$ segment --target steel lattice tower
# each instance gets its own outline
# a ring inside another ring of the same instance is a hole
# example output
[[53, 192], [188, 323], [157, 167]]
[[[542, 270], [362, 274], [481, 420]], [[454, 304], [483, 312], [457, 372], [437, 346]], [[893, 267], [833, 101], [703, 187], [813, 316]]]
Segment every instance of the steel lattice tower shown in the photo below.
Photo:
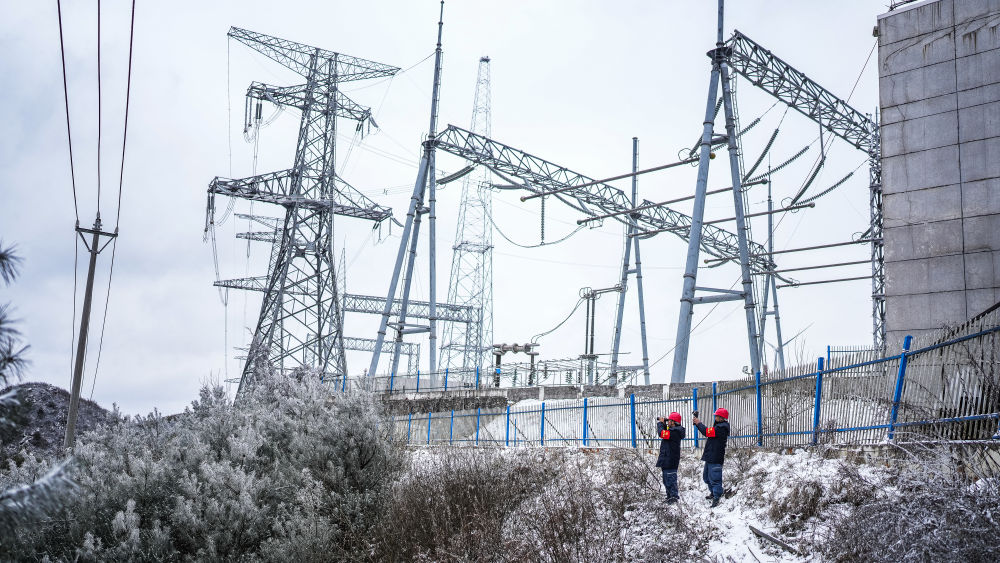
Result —
[[232, 27], [228, 35], [305, 77], [307, 83], [283, 88], [253, 82], [246, 97], [301, 109], [301, 119], [294, 165], [289, 169], [241, 179], [216, 178], [209, 186], [209, 213], [214, 213], [214, 195], [219, 194], [280, 205], [286, 209], [272, 248], [267, 278], [250, 278], [217, 282], [219, 286], [264, 291], [260, 313], [237, 393], [244, 393], [259, 372], [273, 368], [282, 369], [309, 368], [334, 378], [346, 374], [342, 305], [334, 260], [333, 233], [334, 214], [379, 221], [391, 217], [391, 211], [370, 201], [337, 176], [335, 169], [335, 146], [338, 116], [358, 122], [358, 127], [371, 123], [371, 111], [353, 102], [338, 89], [341, 82], [393, 76], [398, 68]]
[[[463, 178], [459, 214], [452, 260], [447, 302], [471, 307], [476, 320], [470, 323], [444, 322], [439, 368], [470, 368], [489, 364], [488, 354], [492, 347], [493, 325], [492, 197], [489, 168], [480, 165], [477, 170]], [[481, 57], [478, 69], [470, 131], [487, 137], [491, 136], [491, 106], [490, 57]]]

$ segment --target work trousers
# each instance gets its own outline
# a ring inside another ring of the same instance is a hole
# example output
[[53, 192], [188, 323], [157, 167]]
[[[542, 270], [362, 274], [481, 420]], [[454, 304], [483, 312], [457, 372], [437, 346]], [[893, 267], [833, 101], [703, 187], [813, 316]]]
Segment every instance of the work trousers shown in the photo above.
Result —
[[708, 486], [711, 493], [715, 498], [720, 498], [723, 494], [724, 490], [723, 487], [722, 464], [718, 464], [705, 462], [703, 473], [703, 480]]
[[662, 477], [665, 488], [667, 498], [679, 498], [679, 494], [677, 484], [677, 469], [670, 469], [662, 468]]

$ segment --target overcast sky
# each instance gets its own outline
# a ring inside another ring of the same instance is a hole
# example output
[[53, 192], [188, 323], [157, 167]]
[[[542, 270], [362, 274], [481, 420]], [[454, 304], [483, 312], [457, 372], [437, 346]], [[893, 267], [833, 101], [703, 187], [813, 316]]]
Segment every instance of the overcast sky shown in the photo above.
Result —
[[[245, 345], [256, 320], [259, 296], [231, 292], [226, 307], [214, 286], [213, 247], [203, 241], [206, 189], [213, 176], [251, 176], [255, 144], [243, 140], [244, 90], [253, 79], [282, 86], [300, 83], [301, 78], [225, 36], [232, 25], [408, 69], [390, 80], [351, 83], [344, 88], [357, 102], [372, 107], [381, 129], [359, 141], [345, 125], [337, 158], [341, 176], [404, 220], [429, 111], [438, 1], [393, 0], [378, 2], [141, 2], [137, 8], [131, 102], [120, 229], [99, 369], [95, 370], [112, 248], [100, 255], [84, 395], [129, 413], [181, 410], [205, 381], [237, 377], [242, 367], [233, 348]], [[607, 177], [630, 170], [632, 136], [639, 137], [641, 167], [671, 162], [700, 135], [710, 68], [705, 52], [714, 46], [716, 2], [548, 0], [446, 3], [441, 123], [469, 127], [478, 59], [492, 57], [493, 138], [592, 177]], [[16, 307], [32, 363], [25, 380], [70, 385], [75, 233], [55, 2], [0, 1], [0, 125], [0, 239], [17, 245], [24, 262], [21, 277], [1, 294]], [[876, 57], [864, 64], [875, 41], [871, 31], [886, 2], [853, 0], [822, 2], [743, 0], [728, 3], [726, 34], [737, 28], [844, 99], [861, 76], [850, 103], [867, 114], [877, 107]], [[558, 244], [528, 251], [494, 235], [495, 342], [524, 342], [556, 325], [575, 306], [580, 288], [617, 284], [623, 245], [621, 224], [608, 222]], [[97, 209], [97, 66], [95, 2], [65, 1], [63, 15], [80, 222], [89, 228]], [[830, 346], [867, 345], [871, 342], [870, 284], [865, 281], [781, 290], [780, 303], [785, 338], [799, 334], [788, 357], [811, 362]], [[127, 65], [129, 2], [103, 1], [101, 211], [105, 229], [114, 229]], [[742, 139], [746, 159], [752, 162], [780, 121], [773, 165], [811, 144], [809, 153], [774, 178], [775, 199], [779, 202], [798, 191], [820, 151], [817, 125], [739, 80], [738, 101], [743, 125], [762, 115], [761, 123]], [[641, 243], [653, 382], [669, 381], [686, 243], [669, 233]], [[867, 167], [863, 165], [849, 181], [805, 212], [781, 216], [774, 243], [778, 249], [849, 240], [868, 227]], [[742, 305], [697, 306], [687, 380], [737, 378], [748, 357]], [[375, 231], [363, 220], [337, 219], [337, 247], [346, 253], [348, 291], [385, 296], [401, 229]], [[263, 246], [250, 249], [234, 237], [248, 225], [231, 217], [217, 229], [217, 245], [221, 278], [266, 274]], [[299, 117], [287, 110], [259, 133], [257, 173], [288, 168], [292, 162]], [[495, 221], [508, 237], [526, 246], [540, 240], [539, 201], [519, 202], [517, 193], [503, 192], [494, 196]], [[460, 181], [439, 190], [438, 296], [446, 296]], [[657, 201], [694, 193], [694, 167], [642, 176], [639, 197]], [[827, 139], [828, 163], [809, 192], [816, 194], [865, 162], [865, 156], [839, 139]], [[542, 339], [542, 359], [572, 358], [582, 353], [583, 308], [563, 328]], [[866, 259], [867, 246], [818, 253], [790, 254], [779, 262], [782, 268]], [[641, 363], [635, 293], [627, 301], [622, 364]], [[610, 352], [616, 297], [607, 294], [597, 302], [597, 353]], [[546, 211], [546, 240], [555, 240], [575, 229], [579, 214], [550, 203]], [[740, 276], [733, 264], [700, 273], [698, 284], [729, 288]], [[378, 319], [347, 315], [347, 335], [374, 338]], [[801, 281], [867, 275], [869, 266], [801, 273]], [[732, 216], [732, 197], [723, 195], [708, 200], [706, 219]], [[424, 239], [413, 298], [427, 299], [426, 243]], [[725, 160], [715, 160], [708, 189], [730, 185]], [[368, 354], [348, 353], [349, 372], [359, 373], [368, 366]], [[749, 196], [751, 212], [765, 209], [766, 191], [756, 186]], [[465, 166], [452, 155], [438, 156], [442, 174]], [[86, 269], [83, 253], [77, 270], [79, 306]], [[767, 223], [754, 220], [754, 237], [763, 243]], [[237, 202], [234, 212], [249, 212], [249, 203]], [[254, 212], [278, 214], [257, 203]]]

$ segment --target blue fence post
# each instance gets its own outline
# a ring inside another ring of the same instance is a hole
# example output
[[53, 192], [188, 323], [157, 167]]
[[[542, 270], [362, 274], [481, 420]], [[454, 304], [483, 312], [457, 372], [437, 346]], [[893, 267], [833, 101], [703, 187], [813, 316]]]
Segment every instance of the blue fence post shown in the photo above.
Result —
[[824, 364], [824, 358], [819, 357], [817, 361], [818, 365], [816, 377], [816, 382], [813, 419], [813, 431], [812, 444], [815, 445], [818, 443], [818, 439], [820, 419], [821, 409], [822, 383]]
[[431, 429], [432, 413], [428, 412], [428, 417], [427, 438], [427, 442], [428, 446], [430, 444], [431, 436]]
[[540, 445], [544, 447], [544, 437], [545, 415], [545, 403], [544, 400], [541, 404], [541, 413], [540, 436]]
[[394, 372], [391, 372], [390, 377], [390, 382], [389, 389], [390, 395], [392, 394], [394, 386]]
[[763, 446], [763, 420], [762, 405], [761, 382], [760, 372], [758, 371], [755, 375], [757, 416], [757, 440], [758, 446]]
[[476, 420], [475, 441], [475, 445], [479, 445], [480, 424], [481, 408], [477, 408]]
[[587, 447], [588, 441], [588, 398], [585, 397], [583, 401], [583, 424], [582, 445]]
[[633, 448], [637, 448], [636, 423], [636, 418], [635, 395], [633, 392], [630, 396], [630, 407], [631, 429], [631, 445]]
[[[694, 387], [692, 389], [692, 402], [693, 406], [692, 410], [697, 412], [698, 408], [697, 389], [698, 388]], [[693, 432], [694, 440], [694, 446], [696, 450], [699, 446], [699, 433], [697, 429]]]
[[895, 425], [897, 420], [899, 404], [900, 403], [908, 357], [908, 353], [912, 340], [912, 336], [908, 335], [904, 337], [903, 350], [900, 356], [900, 361], [894, 393], [889, 425], [888, 438], [891, 442], [895, 437]]
[[448, 380], [449, 370], [447, 367], [445, 371], [444, 384], [444, 390], [447, 391], [448, 387]]
[[346, 389], [346, 379], [347, 375], [345, 372], [342, 377], [342, 383], [341, 390], [343, 393]]
[[411, 444], [411, 434], [412, 420], [413, 412], [409, 413], [407, 429], [407, 444]]
[[717, 382], [712, 382], [712, 409], [713, 415], [717, 408]]
[[416, 390], [415, 392], [419, 393], [420, 387], [420, 372], [418, 369], [417, 372]]
[[475, 379], [475, 386], [478, 391], [480, 384], [480, 368], [477, 366], [475, 369], [476, 378]]
[[449, 433], [449, 445], [453, 444], [453, 440], [454, 418], [454, 409], [452, 409], [451, 412], [451, 417]]
[[510, 446], [510, 408], [509, 404], [506, 408], [506, 413], [505, 436], [505, 446]]

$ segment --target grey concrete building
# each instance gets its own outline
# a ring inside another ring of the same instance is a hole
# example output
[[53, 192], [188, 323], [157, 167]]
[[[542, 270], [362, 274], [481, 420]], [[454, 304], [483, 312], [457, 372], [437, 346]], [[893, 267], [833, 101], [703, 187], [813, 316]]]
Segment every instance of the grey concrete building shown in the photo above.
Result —
[[920, 345], [921, 337], [946, 325], [960, 323], [1000, 301], [1000, 0], [930, 0], [901, 7], [878, 18], [879, 54], [878, 58], [882, 135], [887, 344], [890, 351], [898, 350], [904, 334], [912, 334]]

